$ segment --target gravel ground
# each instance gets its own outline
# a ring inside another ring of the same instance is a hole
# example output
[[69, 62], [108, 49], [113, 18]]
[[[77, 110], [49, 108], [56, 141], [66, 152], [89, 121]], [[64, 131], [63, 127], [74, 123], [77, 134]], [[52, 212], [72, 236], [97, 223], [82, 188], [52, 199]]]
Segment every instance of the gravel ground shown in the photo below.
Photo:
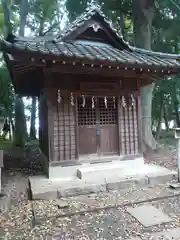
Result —
[[35, 215], [38, 219], [48, 219], [54, 217], [59, 217], [63, 215], [72, 215], [75, 213], [82, 212], [80, 213], [86, 212], [95, 211], [95, 209], [99, 209], [112, 208], [118, 206], [133, 204], [135, 202], [140, 202], [150, 200], [154, 198], [160, 198], [166, 196], [172, 196], [175, 194], [180, 194], [180, 190], [176, 192], [168, 187], [169, 184], [165, 185], [161, 184], [163, 185], [159, 185], [152, 187], [154, 188], [148, 187], [141, 188], [135, 187], [130, 189], [126, 189], [117, 191], [106, 192], [95, 194], [77, 196], [64, 199], [68, 204], [69, 208], [60, 209], [55, 201], [49, 200], [33, 201], [33, 207]]
[[145, 162], [149, 164], [154, 164], [166, 167], [167, 168], [173, 170], [177, 169], [177, 150], [174, 146], [170, 146], [159, 150], [159, 152], [148, 152], [147, 155]]
[[[27, 194], [27, 174], [14, 173], [8, 172], [3, 178], [4, 185], [12, 184], [11, 207], [7, 213], [0, 215], [0, 239], [34, 239], [40, 240], [45, 239], [50, 240], [87, 239], [106, 239], [110, 240], [121, 239], [126, 239], [131, 236], [139, 236], [145, 240], [149, 240], [151, 233], [176, 227], [180, 227], [180, 197], [176, 197], [169, 199], [152, 202], [153, 205], [169, 215], [173, 220], [171, 223], [165, 224], [150, 228], [145, 228], [126, 211], [127, 206], [122, 206], [115, 208], [101, 210], [94, 212], [86, 212], [78, 214], [79, 211], [84, 211], [94, 207], [99, 208], [105, 208], [110, 205], [130, 203], [134, 204], [134, 201], [141, 201], [152, 198], [165, 196], [173, 194], [173, 190], [171, 190], [165, 185], [161, 185], [151, 188], [138, 188], [132, 187], [131, 189], [118, 191], [108, 192], [100, 194], [92, 194], [88, 196], [80, 196], [68, 198], [69, 209], [58, 209], [57, 204], [53, 201], [36, 201], [34, 202], [28, 201]], [[176, 153], [174, 150], [174, 156], [171, 162], [165, 153], [164, 159], [151, 155], [150, 159], [146, 161], [149, 163], [155, 163], [172, 169], [176, 169]], [[68, 214], [71, 212], [78, 212], [74, 216], [57, 218], [57, 215], [64, 214]], [[33, 214], [33, 208], [35, 211], [35, 217]]]
[[[132, 216], [126, 212], [126, 206], [92, 212], [88, 212], [68, 217], [57, 218], [57, 213], [69, 213], [64, 210], [58, 209], [54, 201], [35, 201], [34, 203], [38, 217], [33, 218], [32, 206], [32, 202], [27, 200], [26, 188], [27, 186], [27, 176], [15, 174], [8, 177], [14, 183], [12, 193], [12, 206], [8, 212], [0, 217], [0, 239], [52, 239], [56, 240], [81, 239], [109, 239], [125, 239], [133, 235], [138, 235], [142, 237], [142, 239], [148, 239], [152, 231], [160, 231], [164, 229], [169, 229], [175, 227], [180, 226], [180, 203], [178, 197], [171, 199], [161, 201], [153, 202], [154, 205], [163, 210], [173, 218], [173, 223], [166, 224], [151, 228], [145, 228], [136, 220]], [[166, 185], [161, 185], [151, 188], [132, 188], [132, 189], [103, 193], [98, 195], [94, 194], [87, 196], [82, 196], [72, 197], [68, 199], [70, 207], [69, 212], [74, 211], [79, 211], [89, 209], [93, 205], [96, 207], [104, 207], [115, 204], [118, 199], [120, 204], [139, 200], [143, 200], [159, 196], [173, 194], [173, 190], [168, 189]], [[39, 219], [40, 216], [44, 219]]]

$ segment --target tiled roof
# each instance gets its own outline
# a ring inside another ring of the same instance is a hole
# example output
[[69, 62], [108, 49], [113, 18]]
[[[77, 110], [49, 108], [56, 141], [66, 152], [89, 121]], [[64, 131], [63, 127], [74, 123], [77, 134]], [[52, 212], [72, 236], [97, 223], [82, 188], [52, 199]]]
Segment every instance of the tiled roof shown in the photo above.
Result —
[[[140, 67], [169, 69], [170, 68], [180, 68], [180, 56], [176, 55], [157, 53], [141, 49], [139, 49], [129, 46], [123, 39], [122, 35], [118, 33], [116, 29], [114, 29], [111, 22], [107, 20], [105, 16], [101, 10], [99, 6], [95, 5], [89, 9], [65, 29], [60, 36], [54, 38], [54, 37], [27, 38], [22, 38], [11, 37], [9, 41], [1, 40], [0, 43], [0, 47], [2, 51], [11, 53], [13, 51], [19, 51], [28, 52], [31, 58], [35, 54], [43, 55], [43, 58], [46, 58], [46, 56], [54, 58], [59, 57], [64, 58], [64, 62], [67, 59], [74, 61], [80, 61], [84, 62], [89, 61], [96, 62], [96, 64], [106, 64], [118, 66], [131, 66], [142, 68]], [[80, 41], [73, 40], [69, 40], [68, 36], [82, 26], [87, 21], [95, 18], [97, 22], [99, 21], [106, 29], [107, 27], [114, 38], [118, 39], [118, 41], [122, 43], [122, 49], [117, 48], [110, 45], [96, 42]]]
[[178, 61], [179, 55], [175, 55], [159, 53], [144, 50], [131, 47], [131, 50], [120, 50], [106, 44], [99, 44], [97, 43], [93, 44], [83, 43], [83, 41], [77, 42], [66, 42], [44, 41], [35, 42], [33, 41], [27, 41], [20, 40], [16, 40], [12, 43], [3, 41], [2, 47], [4, 51], [9, 52], [13, 50], [27, 52], [33, 57], [33, 54], [40, 54], [45, 56], [64, 57], [65, 59], [69, 58], [69, 59], [73, 58], [73, 60], [79, 60], [86, 61], [84, 60], [94, 61], [98, 61], [100, 65], [105, 62], [112, 65], [129, 65], [142, 67], [159, 68], [159, 67], [164, 68], [180, 68], [180, 61]]

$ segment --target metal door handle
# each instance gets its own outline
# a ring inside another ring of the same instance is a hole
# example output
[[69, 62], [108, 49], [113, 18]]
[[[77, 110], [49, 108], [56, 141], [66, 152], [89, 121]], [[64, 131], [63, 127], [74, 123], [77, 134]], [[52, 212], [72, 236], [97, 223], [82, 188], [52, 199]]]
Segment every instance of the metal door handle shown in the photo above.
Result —
[[100, 136], [100, 128], [96, 128], [96, 136]]

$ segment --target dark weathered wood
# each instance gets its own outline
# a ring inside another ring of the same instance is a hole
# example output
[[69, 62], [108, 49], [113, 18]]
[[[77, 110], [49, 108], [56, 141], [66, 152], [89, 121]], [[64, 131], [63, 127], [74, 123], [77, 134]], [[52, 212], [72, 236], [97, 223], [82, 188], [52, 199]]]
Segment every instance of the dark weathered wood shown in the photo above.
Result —
[[161, 73], [157, 74], [149, 75], [146, 71], [142, 72], [138, 71], [139, 70], [133, 71], [133, 67], [132, 65], [132, 69], [126, 70], [125, 69], [126, 66], [121, 66], [121, 68], [119, 69], [115, 68], [117, 67], [108, 68], [108, 66], [101, 67], [97, 66], [92, 67], [87, 65], [88, 66], [82, 67], [83, 66], [77, 64], [74, 68], [71, 63], [70, 65], [66, 64], [66, 65], [57, 66], [57, 67], [53, 65], [49, 70], [50, 70], [55, 73], [66, 74], [80, 75], [81, 74], [89, 75], [98, 76], [98, 75], [102, 77], [107, 76], [123, 78], [128, 78], [137, 79], [137, 78], [145, 80], [149, 78], [150, 81], [153, 78], [151, 77], [161, 76]]
[[114, 154], [116, 154], [117, 155], [119, 151], [118, 142], [118, 137], [117, 124], [114, 124], [110, 125], [105, 125], [100, 127], [101, 132], [100, 137], [100, 151], [101, 155]]
[[76, 160], [80, 159], [79, 158], [79, 134], [78, 119], [78, 106], [77, 95], [75, 95], [75, 106], [74, 110], [75, 118], [75, 130], [76, 144]]
[[[34, 67], [38, 66], [44, 69], [45, 67], [50, 69], [56, 72], [62, 72], [73, 73], [73, 74], [82, 72], [81, 71], [85, 70], [85, 74], [91, 74], [100, 72], [100, 76], [105, 76], [109, 75], [114, 76], [123, 76], [130, 73], [132, 77], [139, 76], [139, 78], [144, 75], [147, 79], [149, 77], [154, 81], [152, 78], [155, 77], [162, 77], [166, 75], [169, 75], [168, 71], [171, 70], [171, 75], [179, 73], [176, 68], [172, 69], [173, 68], [166, 68], [162, 73], [162, 68], [155, 65], [148, 66], [144, 65], [139, 65], [138, 63], [130, 64], [118, 64], [115, 62], [109, 62], [109, 60], [105, 60], [101, 61], [96, 59], [91, 60], [85, 59], [78, 59], [74, 57], [69, 58], [64, 56], [53, 56], [49, 54], [40, 54], [34, 53], [30, 57], [27, 52], [23, 52], [15, 51], [13, 54], [14, 60], [8, 60], [8, 62], [12, 62], [13, 65], [21, 69], [19, 72], [23, 71], [23, 66], [27, 66]], [[74, 65], [72, 63], [75, 63], [76, 67], [75, 69]], [[143, 68], [143, 71], [140, 71], [140, 68]], [[52, 63], [52, 61], [56, 61], [56, 63]], [[35, 60], [32, 62], [31, 58]], [[64, 61], [67, 64], [63, 64]], [[119, 69], [116, 69], [118, 65]], [[68, 72], [68, 67], [70, 69]], [[41, 60], [44, 59], [44, 62]], [[111, 68], [108, 66], [111, 65]], [[103, 67], [99, 66], [103, 65]], [[113, 75], [113, 71], [115, 72]], [[153, 71], [156, 70], [156, 72]], [[93, 63], [93, 68], [92, 66]]]
[[95, 129], [96, 143], [97, 151], [96, 151], [98, 156], [100, 156], [102, 152], [101, 151], [101, 144], [100, 140], [101, 142], [100, 136], [101, 138], [101, 131], [102, 129], [100, 127], [100, 107], [99, 98], [96, 97], [96, 103], [95, 107], [96, 111], [96, 124]]
[[118, 128], [118, 137], [119, 151], [119, 156], [122, 152], [122, 148], [121, 137], [121, 131], [120, 118], [121, 120], [120, 116], [121, 112], [120, 111], [120, 106], [121, 108], [120, 103], [120, 98], [118, 95], [117, 100], [117, 114]]
[[77, 159], [76, 158], [76, 143], [75, 122], [75, 111], [74, 106], [71, 106], [70, 101], [69, 95], [67, 93], [63, 92], [62, 91], [61, 96], [62, 98], [60, 103], [57, 103], [57, 97], [57, 93], [58, 89], [54, 89], [54, 91], [51, 90], [52, 93], [52, 97], [56, 98], [55, 100], [54, 98], [54, 105], [59, 107], [55, 107], [53, 111], [54, 111], [54, 117], [55, 115], [54, 124], [54, 150], [56, 157], [56, 161], [73, 160]]
[[53, 113], [52, 108], [53, 110], [51, 102], [50, 103], [49, 99], [47, 99], [48, 115], [48, 138], [49, 154], [49, 161], [53, 161], [54, 159], [54, 151], [53, 136], [53, 132], [54, 128], [53, 130], [54, 122]]
[[141, 104], [141, 97], [139, 93], [139, 96], [137, 98], [137, 103], [138, 109], [137, 113], [138, 125], [138, 134], [139, 132], [138, 137], [138, 143], [139, 153], [143, 153], [143, 149], [142, 134], [142, 119]]
[[137, 96], [134, 96], [135, 99], [133, 107], [130, 100], [129, 103], [127, 103], [126, 107], [123, 107], [122, 104], [120, 105], [119, 110], [119, 135], [121, 143], [120, 145], [121, 149], [120, 155], [136, 154], [139, 153], [139, 145], [138, 143], [139, 133], [138, 129], [139, 125], [137, 116], [138, 114], [138, 109], [139, 107], [137, 103]]

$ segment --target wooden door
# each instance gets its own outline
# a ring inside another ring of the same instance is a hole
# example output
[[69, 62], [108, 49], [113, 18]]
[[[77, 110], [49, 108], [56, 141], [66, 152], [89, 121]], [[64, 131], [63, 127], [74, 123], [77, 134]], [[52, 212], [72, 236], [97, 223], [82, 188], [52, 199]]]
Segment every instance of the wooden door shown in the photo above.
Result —
[[119, 150], [119, 146], [118, 141], [119, 141], [118, 134], [118, 124], [117, 118], [118, 120], [117, 109], [117, 99], [115, 98], [109, 97], [111, 98], [107, 98], [107, 104], [105, 104], [104, 98], [99, 98], [99, 102], [100, 122], [100, 151], [101, 155], [109, 155], [118, 154]]
[[86, 155], [97, 154], [97, 149], [96, 130], [96, 104], [93, 109], [92, 106], [92, 98], [90, 97], [86, 97], [85, 103], [83, 106], [83, 99], [79, 97], [78, 100], [78, 120], [79, 140], [79, 155]]
[[79, 155], [94, 155], [101, 156], [111, 154], [116, 154], [119, 152], [117, 119], [117, 102], [115, 98], [115, 102], [112, 97], [107, 99], [107, 105], [105, 104], [104, 97], [96, 97], [95, 102], [94, 109], [92, 106], [92, 97], [86, 97], [85, 103], [83, 106], [83, 102], [82, 98], [78, 98], [78, 119], [79, 141]]

